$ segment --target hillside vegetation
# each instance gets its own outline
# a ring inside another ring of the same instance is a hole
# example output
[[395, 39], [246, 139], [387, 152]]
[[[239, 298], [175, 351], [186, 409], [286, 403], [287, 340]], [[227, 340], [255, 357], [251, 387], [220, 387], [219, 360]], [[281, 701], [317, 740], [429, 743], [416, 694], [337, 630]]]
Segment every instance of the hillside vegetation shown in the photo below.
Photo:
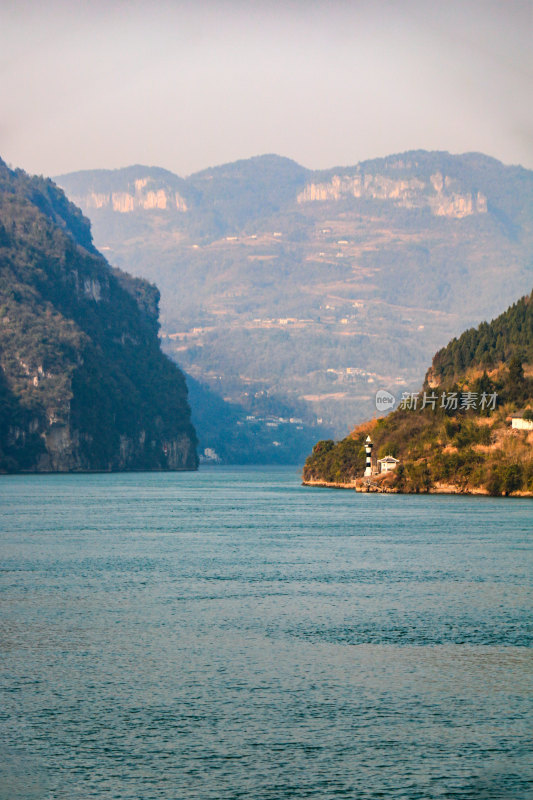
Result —
[[493, 369], [517, 356], [529, 365], [533, 363], [533, 304], [530, 296], [525, 296], [512, 306], [504, 313], [490, 323], [484, 322], [477, 327], [465, 331], [459, 338], [455, 338], [445, 347], [438, 351], [433, 360], [432, 366], [426, 376], [426, 381], [433, 386], [450, 382], [464, 374], [466, 370], [479, 369]]
[[20, 170], [12, 171], [0, 159], [0, 470], [5, 472], [137, 469], [189, 469], [197, 467], [196, 438], [191, 422], [184, 376], [161, 351], [158, 338], [158, 289], [109, 266], [92, 244], [89, 222], [50, 180], [30, 177]]
[[365, 465], [364, 439], [370, 434], [377, 457], [392, 455], [401, 461], [394, 472], [372, 479], [379, 488], [395, 491], [419, 492], [440, 491], [479, 492], [495, 495], [519, 493], [533, 494], [533, 431], [511, 429], [510, 418], [513, 413], [524, 412], [525, 419], [533, 419], [533, 298], [529, 295], [521, 299], [498, 318], [466, 332], [436, 354], [421, 391], [405, 397], [401, 407], [386, 416], [357, 427], [347, 438], [338, 443], [328, 440], [319, 442], [306, 462], [303, 474], [305, 483], [352, 484], [363, 476]]

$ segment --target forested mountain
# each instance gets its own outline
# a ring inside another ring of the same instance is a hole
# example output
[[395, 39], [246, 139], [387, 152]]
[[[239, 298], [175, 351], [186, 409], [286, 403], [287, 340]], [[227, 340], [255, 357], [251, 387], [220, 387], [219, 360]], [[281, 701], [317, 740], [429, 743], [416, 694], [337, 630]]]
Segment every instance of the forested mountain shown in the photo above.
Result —
[[402, 389], [419, 386], [426, 367], [436, 349], [466, 328], [492, 316], [530, 288], [533, 262], [533, 172], [477, 154], [456, 156], [441, 152], [416, 151], [315, 173], [279, 156], [263, 156], [209, 169], [184, 179], [158, 168], [140, 166], [114, 171], [89, 171], [58, 177], [59, 183], [92, 220], [97, 244], [114, 264], [156, 281], [162, 292], [162, 345], [190, 374], [233, 403], [246, 405], [251, 397], [275, 396], [284, 407], [303, 408], [304, 427], [321, 419], [341, 435], [371, 412], [376, 387]]
[[319, 442], [304, 466], [304, 481], [311, 483], [363, 485], [362, 477], [365, 469], [365, 440], [369, 434], [378, 459], [390, 455], [400, 460], [394, 472], [373, 478], [376, 488], [397, 491], [469, 491], [494, 494], [526, 493], [533, 496], [533, 430], [511, 428], [511, 416], [516, 415], [533, 421], [533, 294], [524, 297], [493, 321], [467, 331], [436, 354], [421, 391], [405, 394], [396, 411], [357, 427], [349, 437], [337, 443], [327, 440]]
[[529, 365], [533, 365], [533, 304], [530, 296], [525, 296], [490, 323], [484, 322], [477, 327], [465, 331], [459, 338], [455, 338], [445, 347], [438, 351], [433, 360], [432, 366], [425, 380], [433, 386], [452, 382], [467, 371], [475, 369], [494, 369], [499, 364], [511, 361], [512, 357], [517, 357]]
[[52, 181], [29, 176], [21, 170], [11, 170], [0, 159], [0, 470], [4, 472], [142, 469], [196, 469], [197, 463], [195, 431], [191, 424], [186, 385], [182, 373], [160, 350], [158, 335], [158, 292], [155, 286], [110, 267], [92, 244], [89, 222]]

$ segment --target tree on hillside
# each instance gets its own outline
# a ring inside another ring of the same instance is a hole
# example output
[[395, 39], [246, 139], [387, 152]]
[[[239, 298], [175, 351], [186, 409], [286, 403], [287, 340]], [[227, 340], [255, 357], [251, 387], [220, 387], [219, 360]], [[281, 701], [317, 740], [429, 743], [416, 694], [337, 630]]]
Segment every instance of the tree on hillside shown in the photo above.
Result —
[[522, 359], [518, 356], [513, 356], [509, 362], [508, 375], [506, 381], [506, 392], [510, 400], [516, 402], [520, 402], [524, 400], [525, 396], [525, 380], [524, 371], [522, 363]]

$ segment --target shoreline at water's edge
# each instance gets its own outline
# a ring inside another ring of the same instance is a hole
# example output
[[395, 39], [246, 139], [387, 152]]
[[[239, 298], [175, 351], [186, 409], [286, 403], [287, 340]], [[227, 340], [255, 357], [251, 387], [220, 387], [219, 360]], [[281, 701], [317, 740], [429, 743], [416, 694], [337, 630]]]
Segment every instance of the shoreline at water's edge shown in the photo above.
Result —
[[350, 489], [356, 489], [356, 482], [344, 483], [339, 483], [322, 481], [314, 480], [302, 480], [302, 486], [307, 486], [323, 488]]
[[200, 467], [195, 467], [150, 468], [141, 468], [109, 469], [110, 470], [101, 469], [43, 470], [20, 470], [6, 471], [0, 470], [0, 478], [12, 476], [67, 475], [92, 475], [99, 474], [108, 475], [134, 473], [153, 473], [198, 472]]
[[[417, 492], [401, 491], [397, 489], [379, 488], [372, 487], [367, 488], [360, 479], [348, 483], [330, 482], [315, 480], [303, 480], [301, 485], [310, 487], [349, 490], [354, 490], [361, 493], [427, 494], [463, 495], [470, 496], [490, 496], [488, 491], [482, 488], [463, 489], [455, 484], [438, 484], [430, 489], [426, 492]], [[520, 491], [500, 496], [514, 498], [533, 498], [533, 492]]]

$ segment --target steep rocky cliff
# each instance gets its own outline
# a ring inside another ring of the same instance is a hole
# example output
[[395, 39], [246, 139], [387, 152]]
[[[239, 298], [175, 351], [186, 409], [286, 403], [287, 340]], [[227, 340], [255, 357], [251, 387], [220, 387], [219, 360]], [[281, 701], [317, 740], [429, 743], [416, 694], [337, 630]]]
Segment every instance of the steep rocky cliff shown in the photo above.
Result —
[[146, 469], [193, 469], [197, 466], [196, 443], [183, 375], [160, 351], [158, 336], [158, 291], [153, 285], [111, 268], [92, 244], [89, 222], [51, 181], [12, 171], [0, 160], [0, 471], [64, 471]]
[[138, 211], [163, 210], [171, 212], [187, 212], [190, 201], [191, 192], [183, 180], [161, 168], [152, 168], [147, 172], [145, 168], [132, 167], [121, 171], [121, 179], [119, 187], [111, 180], [108, 171], [95, 171], [94, 175], [97, 187], [88, 192], [83, 179], [83, 173], [74, 173], [68, 177], [71, 190], [71, 201], [82, 207], [87, 211], [91, 209], [103, 209], [114, 212], [127, 213]]
[[480, 190], [474, 193], [463, 190], [459, 181], [437, 171], [424, 181], [418, 178], [404, 179], [396, 179], [379, 175], [358, 173], [354, 176], [345, 176], [335, 175], [326, 183], [309, 183], [296, 199], [299, 204], [320, 201], [335, 201], [349, 197], [391, 201], [398, 207], [411, 208], [427, 208], [435, 215], [458, 219], [475, 214], [487, 213], [487, 198]]

